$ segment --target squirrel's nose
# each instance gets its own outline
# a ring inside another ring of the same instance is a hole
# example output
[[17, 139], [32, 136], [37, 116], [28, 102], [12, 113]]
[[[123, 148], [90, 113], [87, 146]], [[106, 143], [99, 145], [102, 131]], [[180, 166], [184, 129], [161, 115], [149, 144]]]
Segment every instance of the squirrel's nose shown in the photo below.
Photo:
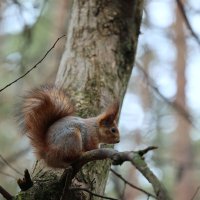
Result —
[[116, 140], [116, 143], [119, 143], [120, 141], [120, 139], [118, 137]]

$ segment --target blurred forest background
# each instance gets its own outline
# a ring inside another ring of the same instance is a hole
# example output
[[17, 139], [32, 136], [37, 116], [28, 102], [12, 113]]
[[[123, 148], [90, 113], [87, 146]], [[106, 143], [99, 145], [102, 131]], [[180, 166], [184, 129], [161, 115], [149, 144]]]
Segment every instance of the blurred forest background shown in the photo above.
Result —
[[[130, 150], [137, 150], [154, 144], [160, 149], [148, 154], [146, 159], [150, 167], [167, 188], [174, 199], [181, 200], [200, 199], [200, 158], [199, 154], [200, 148], [200, 20], [200, 0], [146, 0], [145, 4], [142, 24], [135, 64], [124, 101], [120, 119], [121, 143], [115, 146], [119, 151]], [[67, 27], [72, 0], [28, 0], [0, 0], [0, 89], [24, 73], [38, 62], [51, 47], [57, 38], [67, 33]], [[39, 66], [28, 75], [0, 93], [0, 184], [12, 194], [19, 190], [15, 180], [20, 177], [26, 167], [31, 171], [35, 159], [26, 138], [20, 136], [19, 130], [14, 115], [21, 96], [29, 89], [44, 83], [54, 82], [62, 53], [64, 48], [64, 37], [49, 54]], [[147, 199], [147, 196], [125, 184], [111, 172], [106, 191], [107, 195], [126, 200], [138, 200]], [[135, 185], [152, 192], [151, 185], [129, 163], [122, 166], [113, 168], [126, 179]], [[8, 166], [4, 159], [16, 169]]]

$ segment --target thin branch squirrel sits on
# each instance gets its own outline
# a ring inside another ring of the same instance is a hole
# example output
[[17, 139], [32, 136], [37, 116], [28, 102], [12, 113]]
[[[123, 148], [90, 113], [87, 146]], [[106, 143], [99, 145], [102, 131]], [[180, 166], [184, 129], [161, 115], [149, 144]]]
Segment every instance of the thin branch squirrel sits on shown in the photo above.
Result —
[[84, 152], [99, 148], [99, 143], [113, 144], [119, 142], [119, 133], [116, 122], [116, 118], [119, 110], [119, 103], [117, 102], [107, 108], [105, 112], [96, 117], [84, 119], [76, 116], [74, 116], [74, 107], [70, 101], [69, 97], [65, 93], [64, 91], [53, 86], [46, 85], [34, 90], [30, 91], [24, 98], [21, 110], [21, 121], [23, 129], [23, 133], [29, 137], [32, 145], [35, 149], [35, 153], [38, 159], [43, 159], [48, 166], [56, 168], [64, 168], [66, 167], [80, 157]]

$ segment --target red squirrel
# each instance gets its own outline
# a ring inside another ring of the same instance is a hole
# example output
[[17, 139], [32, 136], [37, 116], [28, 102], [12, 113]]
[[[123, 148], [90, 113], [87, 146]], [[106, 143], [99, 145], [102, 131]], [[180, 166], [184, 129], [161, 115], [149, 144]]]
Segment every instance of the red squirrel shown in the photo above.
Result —
[[62, 89], [59, 89], [55, 86], [46, 85], [31, 91], [24, 97], [21, 110], [21, 121], [23, 129], [23, 133], [29, 137], [38, 159], [43, 159], [49, 167], [58, 168], [64, 168], [79, 158], [84, 152], [99, 148], [99, 144], [103, 143], [110, 144], [118, 143], [120, 139], [116, 121], [119, 109], [119, 104], [117, 101], [109, 107], [101, 114], [95, 117], [85, 119], [74, 115], [74, 111], [75, 109], [69, 98]]

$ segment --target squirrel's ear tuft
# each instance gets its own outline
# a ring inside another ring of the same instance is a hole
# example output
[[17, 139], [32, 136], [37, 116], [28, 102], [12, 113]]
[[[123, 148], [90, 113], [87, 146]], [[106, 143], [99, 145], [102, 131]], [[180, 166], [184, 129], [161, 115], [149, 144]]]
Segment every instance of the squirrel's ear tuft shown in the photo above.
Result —
[[103, 126], [108, 126], [112, 124], [113, 124], [114, 121], [117, 117], [119, 110], [119, 102], [117, 99], [113, 104], [106, 109], [106, 111], [99, 116], [99, 124]]

